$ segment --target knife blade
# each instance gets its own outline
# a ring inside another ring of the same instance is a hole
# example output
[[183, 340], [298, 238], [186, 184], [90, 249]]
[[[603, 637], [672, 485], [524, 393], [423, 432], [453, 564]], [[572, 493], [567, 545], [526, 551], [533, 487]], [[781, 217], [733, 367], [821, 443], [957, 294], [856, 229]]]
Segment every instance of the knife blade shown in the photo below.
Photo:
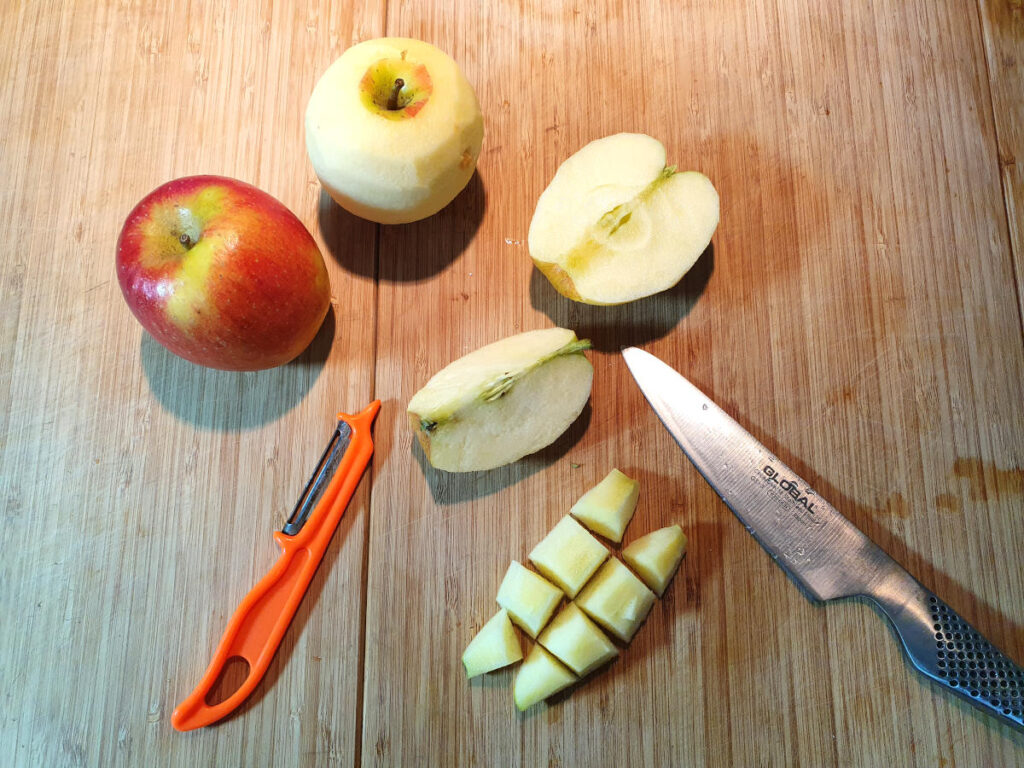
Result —
[[892, 624], [902, 643], [903, 651], [917, 669], [932, 680], [1005, 723], [1024, 732], [1024, 671], [866, 536], [793, 471], [677, 371], [646, 351], [630, 347], [622, 351], [626, 364], [655, 413], [694, 466], [772, 558], [811, 597], [822, 602], [859, 595], [876, 603]]

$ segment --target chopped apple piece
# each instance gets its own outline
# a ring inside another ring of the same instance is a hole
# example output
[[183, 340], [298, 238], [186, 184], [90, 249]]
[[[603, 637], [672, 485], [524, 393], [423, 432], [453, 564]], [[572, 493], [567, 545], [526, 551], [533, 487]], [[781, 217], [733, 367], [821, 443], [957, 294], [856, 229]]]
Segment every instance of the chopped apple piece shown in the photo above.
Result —
[[575, 597], [586, 582], [597, 570], [608, 555], [607, 549], [572, 517], [565, 516], [529, 554], [530, 560], [542, 574], [563, 590], [570, 599]]
[[563, 598], [563, 593], [544, 578], [529, 570], [517, 561], [512, 561], [496, 595], [498, 604], [507, 611], [511, 619], [534, 639], [548, 621]]
[[576, 600], [576, 604], [599, 624], [625, 643], [629, 641], [645, 618], [656, 600], [654, 593], [644, 585], [642, 581], [615, 557], [609, 559], [583, 589]]
[[635, 511], [639, 492], [639, 483], [630, 478], [617, 469], [612, 469], [610, 473], [597, 485], [584, 494], [570, 510], [571, 515], [579, 520], [593, 531], [616, 543], [620, 543], [625, 530]]
[[618, 650], [597, 626], [572, 602], [564, 607], [539, 636], [538, 642], [553, 654], [576, 674], [581, 677], [617, 656]]
[[583, 352], [591, 347], [589, 340], [579, 340], [572, 330], [552, 328], [518, 334], [487, 345], [459, 358], [434, 375], [408, 404], [409, 421], [431, 466], [451, 472], [483, 471], [504, 465], [537, 451], [555, 441], [581, 413], [591, 393], [593, 369]]
[[539, 644], [535, 644], [516, 674], [514, 685], [514, 698], [517, 708], [522, 711], [576, 682], [577, 677]]
[[519, 639], [505, 609], [501, 609], [488, 621], [474, 637], [465, 650], [462, 659], [468, 679], [478, 675], [495, 670], [521, 660], [523, 656]]
[[652, 532], [638, 539], [623, 549], [622, 556], [625, 561], [659, 597], [663, 596], [666, 587], [679, 565], [686, 551], [687, 539], [679, 525], [673, 525]]

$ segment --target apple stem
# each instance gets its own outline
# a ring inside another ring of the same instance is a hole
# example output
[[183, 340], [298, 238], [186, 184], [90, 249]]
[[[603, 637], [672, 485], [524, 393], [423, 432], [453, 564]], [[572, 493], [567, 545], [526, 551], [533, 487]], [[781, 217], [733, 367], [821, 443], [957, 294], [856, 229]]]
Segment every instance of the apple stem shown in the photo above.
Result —
[[194, 244], [188, 234], [183, 232], [179, 236], [179, 241], [186, 249], [190, 249]]
[[399, 105], [399, 95], [401, 90], [405, 84], [403, 78], [397, 78], [394, 82], [393, 88], [388, 98], [386, 106], [387, 109], [393, 111], [403, 108]]

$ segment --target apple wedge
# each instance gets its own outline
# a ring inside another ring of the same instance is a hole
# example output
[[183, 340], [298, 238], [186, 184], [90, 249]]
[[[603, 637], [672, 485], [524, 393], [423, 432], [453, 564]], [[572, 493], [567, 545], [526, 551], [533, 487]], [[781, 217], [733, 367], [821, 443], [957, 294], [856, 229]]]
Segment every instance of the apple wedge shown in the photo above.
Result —
[[679, 525], [673, 525], [652, 532], [636, 540], [622, 550], [622, 558], [660, 598], [663, 595], [668, 583], [676, 571], [686, 551], [687, 538]]
[[639, 483], [617, 469], [612, 469], [600, 483], [585, 493], [570, 510], [570, 514], [596, 533], [616, 543], [620, 543], [626, 528], [635, 511], [639, 493]]
[[529, 570], [517, 561], [512, 561], [499, 588], [496, 599], [499, 605], [506, 610], [513, 621], [527, 632], [534, 639], [551, 617], [563, 598], [563, 593], [544, 578]]
[[578, 606], [600, 625], [611, 632], [623, 642], [629, 642], [646, 617], [656, 600], [654, 593], [618, 559], [611, 557], [583, 589], [575, 601]]
[[519, 639], [506, 610], [502, 609], [497, 612], [481, 629], [474, 637], [465, 650], [462, 659], [468, 679], [506, 666], [521, 660], [523, 656]]
[[539, 544], [531, 551], [529, 558], [538, 571], [559, 587], [570, 599], [575, 597], [586, 582], [597, 570], [608, 555], [607, 549], [571, 516], [562, 518]]
[[513, 688], [515, 704], [519, 710], [523, 711], [574, 683], [578, 678], [539, 644], [535, 644], [517, 672]]
[[561, 327], [520, 333], [477, 349], [443, 368], [412, 398], [408, 406], [409, 420], [429, 462], [436, 468], [454, 472], [488, 470], [515, 461], [554, 442], [582, 412], [591, 392], [593, 368], [582, 352], [590, 347], [590, 341], [577, 339], [574, 332]]
[[666, 166], [666, 148], [654, 138], [641, 134], [621, 133], [591, 142], [564, 161], [538, 200], [528, 234], [528, 249], [535, 264], [561, 295], [583, 303], [605, 305], [625, 303], [669, 289], [681, 279], [707, 247], [719, 222], [719, 197], [709, 178], [695, 171], [681, 172]]
[[568, 603], [539, 635], [538, 642], [553, 654], [577, 675], [582, 677], [617, 656], [618, 650], [585, 613], [573, 603]]

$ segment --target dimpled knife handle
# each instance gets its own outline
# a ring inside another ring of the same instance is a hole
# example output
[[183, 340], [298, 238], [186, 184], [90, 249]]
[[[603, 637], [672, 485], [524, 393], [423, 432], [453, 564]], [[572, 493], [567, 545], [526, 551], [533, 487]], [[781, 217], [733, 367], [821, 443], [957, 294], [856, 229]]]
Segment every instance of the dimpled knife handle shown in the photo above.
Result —
[[1024, 669], [998, 650], [980, 633], [935, 595], [915, 581], [913, 586], [896, 601], [891, 593], [885, 600], [874, 597], [893, 624], [903, 643], [905, 652], [915, 666], [927, 676], [982, 710], [1024, 732]]

